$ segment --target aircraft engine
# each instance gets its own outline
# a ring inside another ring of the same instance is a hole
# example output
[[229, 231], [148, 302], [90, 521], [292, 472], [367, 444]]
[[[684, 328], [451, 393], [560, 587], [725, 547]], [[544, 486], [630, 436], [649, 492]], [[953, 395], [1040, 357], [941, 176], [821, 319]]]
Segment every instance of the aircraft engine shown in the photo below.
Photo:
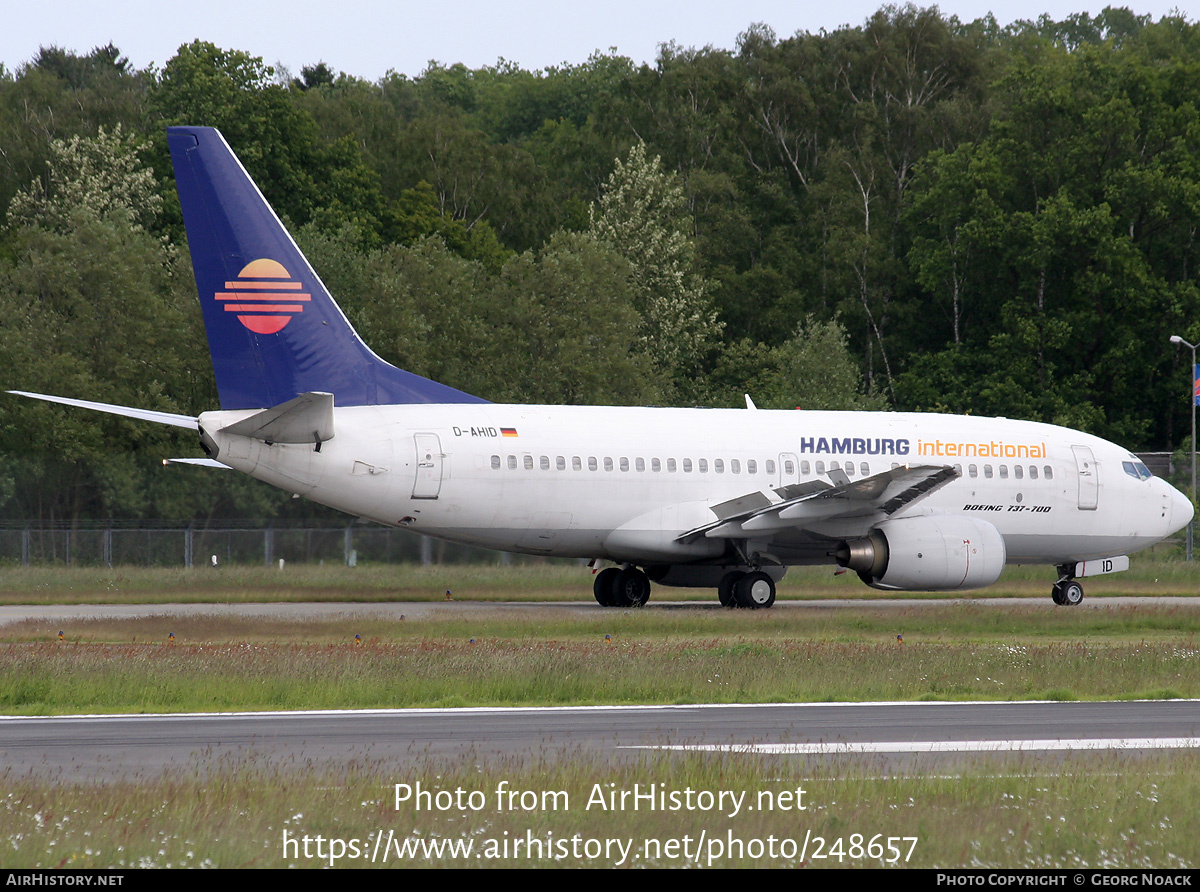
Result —
[[1004, 541], [996, 527], [985, 521], [971, 518], [933, 515], [889, 520], [876, 527], [867, 536], [840, 542], [833, 554], [839, 565], [855, 571], [866, 584], [879, 589], [933, 591], [950, 591], [986, 587], [997, 580], [1005, 565], [1006, 551]]

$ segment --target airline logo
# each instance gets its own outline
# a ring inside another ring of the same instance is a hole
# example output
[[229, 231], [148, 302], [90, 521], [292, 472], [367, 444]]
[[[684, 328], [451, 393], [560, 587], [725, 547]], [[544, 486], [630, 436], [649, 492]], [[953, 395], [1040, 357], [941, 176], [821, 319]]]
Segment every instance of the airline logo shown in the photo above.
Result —
[[226, 291], [215, 293], [215, 299], [224, 304], [224, 311], [235, 313], [243, 326], [258, 334], [273, 334], [283, 329], [295, 315], [303, 311], [305, 303], [311, 301], [311, 294], [300, 292], [303, 287], [278, 261], [264, 258], [252, 261], [241, 270], [237, 280], [225, 282]]

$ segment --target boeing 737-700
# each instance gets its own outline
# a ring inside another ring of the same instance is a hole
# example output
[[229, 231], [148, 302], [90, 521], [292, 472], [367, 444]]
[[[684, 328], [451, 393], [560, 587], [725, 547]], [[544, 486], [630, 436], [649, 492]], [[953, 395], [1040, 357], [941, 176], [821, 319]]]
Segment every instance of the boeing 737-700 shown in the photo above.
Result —
[[1079, 578], [1128, 568], [1128, 554], [1161, 541], [1191, 521], [1192, 503], [1125, 449], [1095, 436], [1053, 425], [1008, 419], [882, 412], [775, 411], [747, 409], [648, 408], [495, 404], [397, 368], [376, 356], [358, 336], [218, 130], [172, 126], [168, 139], [222, 407], [199, 418], [37, 394], [29, 396], [195, 429], [209, 460], [358, 517], [475, 546], [540, 555], [589, 558], [595, 570], [594, 597], [603, 606], [642, 606], [652, 585], [715, 587], [722, 604], [769, 608], [787, 566], [826, 563], [854, 571], [867, 585], [886, 590], [966, 590], [994, 584], [1007, 562], [1055, 566], [1052, 596], [1057, 604], [1077, 604], [1084, 598]]

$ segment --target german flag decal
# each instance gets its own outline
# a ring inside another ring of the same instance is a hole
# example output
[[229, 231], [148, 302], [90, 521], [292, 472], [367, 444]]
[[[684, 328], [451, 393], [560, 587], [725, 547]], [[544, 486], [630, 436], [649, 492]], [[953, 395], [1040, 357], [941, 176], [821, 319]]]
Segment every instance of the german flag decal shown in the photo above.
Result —
[[503, 437], [514, 437], [514, 438], [518, 436], [517, 430], [514, 428], [507, 428], [503, 427], [500, 429]]

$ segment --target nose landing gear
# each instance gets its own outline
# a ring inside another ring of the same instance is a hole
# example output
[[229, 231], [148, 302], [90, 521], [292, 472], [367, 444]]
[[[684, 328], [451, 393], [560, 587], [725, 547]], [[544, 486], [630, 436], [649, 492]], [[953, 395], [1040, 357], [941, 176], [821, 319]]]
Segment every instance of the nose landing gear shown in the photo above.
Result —
[[1082, 585], [1074, 579], [1074, 565], [1064, 565], [1059, 567], [1060, 578], [1053, 587], [1051, 595], [1055, 604], [1062, 606], [1077, 606], [1084, 600], [1084, 591]]

